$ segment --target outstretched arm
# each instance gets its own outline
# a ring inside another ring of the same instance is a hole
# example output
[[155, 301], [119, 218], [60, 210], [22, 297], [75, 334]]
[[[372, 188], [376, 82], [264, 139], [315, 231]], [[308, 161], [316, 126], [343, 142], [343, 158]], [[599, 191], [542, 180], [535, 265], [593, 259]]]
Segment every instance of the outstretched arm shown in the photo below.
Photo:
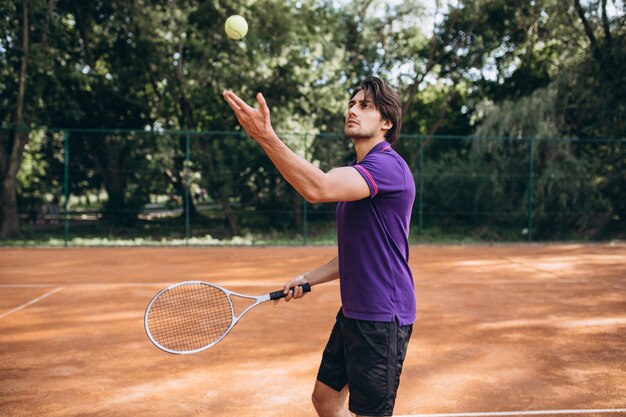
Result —
[[231, 91], [224, 91], [223, 96], [234, 112], [242, 128], [260, 145], [283, 176], [308, 202], [315, 203], [337, 201], [354, 201], [369, 197], [370, 192], [366, 182], [356, 170], [350, 167], [335, 168], [326, 173], [296, 154], [283, 143], [275, 132], [271, 124], [270, 111], [262, 94], [258, 93], [256, 97], [260, 109], [253, 108]]

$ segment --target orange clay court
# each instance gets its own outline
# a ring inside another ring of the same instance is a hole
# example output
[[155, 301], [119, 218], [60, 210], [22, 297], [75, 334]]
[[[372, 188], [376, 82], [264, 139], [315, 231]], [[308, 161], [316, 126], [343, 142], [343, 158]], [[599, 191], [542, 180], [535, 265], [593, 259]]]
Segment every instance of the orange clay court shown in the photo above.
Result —
[[[180, 357], [161, 352], [148, 341], [143, 328], [144, 309], [154, 294], [166, 285], [183, 280], [211, 281], [241, 293], [257, 295], [280, 289], [289, 278], [324, 263], [336, 254], [335, 247], [299, 247], [219, 248], [138, 248], [0, 249], [0, 416], [131, 416], [135, 417], [208, 416], [315, 416], [310, 398], [320, 358], [340, 303], [338, 283], [319, 285], [302, 300], [279, 304], [265, 303], [248, 312], [226, 338], [210, 350]], [[474, 416], [539, 415], [626, 416], [626, 244], [467, 246], [417, 246], [412, 248], [411, 261], [418, 302], [418, 313], [394, 412], [398, 416], [433, 415]]]

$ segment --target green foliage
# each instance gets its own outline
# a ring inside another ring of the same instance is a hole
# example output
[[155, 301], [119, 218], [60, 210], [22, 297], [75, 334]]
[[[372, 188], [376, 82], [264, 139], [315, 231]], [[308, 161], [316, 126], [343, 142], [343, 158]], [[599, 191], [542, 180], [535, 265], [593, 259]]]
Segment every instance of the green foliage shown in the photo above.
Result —
[[[256, 93], [262, 91], [270, 107], [275, 128], [292, 149], [325, 170], [348, 163], [353, 157], [352, 144], [342, 135], [345, 106], [349, 92], [365, 75], [379, 74], [399, 90], [407, 104], [403, 122], [404, 137], [397, 146], [417, 175], [426, 175], [425, 205], [429, 212], [454, 213], [441, 221], [448, 227], [477, 227], [479, 223], [519, 229], [524, 223], [528, 196], [528, 138], [626, 138], [626, 71], [626, 37], [623, 2], [613, 2], [607, 14], [607, 1], [565, 2], [558, 0], [461, 0], [439, 11], [433, 34], [422, 32], [426, 6], [417, 0], [386, 2], [378, 0], [250, 0], [237, 2], [158, 0], [74, 2], [30, 0], [30, 46], [24, 109], [25, 125], [44, 128], [63, 127], [90, 129], [70, 133], [70, 191], [73, 196], [105, 195], [103, 218], [114, 227], [138, 224], [138, 214], [154, 195], [171, 195], [179, 202], [184, 201], [187, 180], [192, 190], [207, 189], [209, 201], [230, 215], [227, 229], [232, 234], [245, 233], [247, 219], [236, 207], [256, 207], [264, 224], [279, 230], [300, 230], [302, 218], [301, 200], [251, 139], [237, 133], [238, 123], [220, 95], [224, 88], [232, 89], [252, 105]], [[556, 236], [550, 221], [558, 220], [566, 228], [601, 234], [626, 215], [626, 161], [623, 142], [565, 144], [541, 140], [533, 150], [533, 213], [540, 237]], [[31, 132], [17, 180], [22, 213], [31, 200], [62, 193], [63, 175], [62, 132]], [[0, 3], [0, 118], [2, 126], [14, 126], [22, 54], [21, 1], [11, 0]], [[247, 18], [251, 30], [242, 41], [233, 41], [224, 36], [223, 21], [235, 12]], [[227, 135], [190, 135], [191, 162], [185, 166], [185, 134], [161, 135], [163, 129], [182, 131], [236, 131]], [[0, 132], [1, 180], [14, 147], [12, 132]], [[452, 141], [431, 136], [435, 134], [506, 138], [506, 140]], [[332, 206], [309, 206], [309, 215], [320, 220], [332, 219]], [[425, 135], [422, 156], [416, 135]], [[425, 172], [419, 172], [420, 156], [425, 160]], [[192, 198], [191, 215], [200, 213]]]
[[[625, 120], [626, 116], [623, 63], [625, 59], [623, 10], [617, 9], [617, 15], [608, 16], [605, 3], [591, 2], [579, 9], [558, 1], [541, 1], [529, 3], [468, 2], [469, 7], [479, 7], [480, 13], [449, 21], [457, 27], [475, 30], [475, 41], [464, 56], [467, 62], [459, 68], [471, 75], [467, 63], [481, 70], [474, 96], [478, 98], [473, 113], [476, 135], [486, 137], [505, 137], [522, 139], [567, 137], [582, 138], [626, 138]], [[532, 191], [533, 217], [540, 237], [551, 237], [568, 229], [593, 234], [606, 229], [613, 219], [623, 218], [626, 186], [622, 173], [626, 167], [623, 155], [623, 144], [616, 141], [615, 146], [589, 143], [571, 146], [567, 141], [537, 141], [533, 151], [533, 183], [515, 184], [500, 172], [503, 167], [512, 167], [521, 160], [514, 141], [475, 142], [474, 157], [491, 163], [495, 174], [493, 189], [507, 190], [520, 197]], [[496, 19], [491, 18], [496, 9], [503, 15]], [[484, 24], [488, 24], [489, 30], [478, 29]], [[574, 20], [570, 17], [577, 14], [580, 20]], [[477, 59], [486, 59], [479, 65]], [[603, 152], [605, 147], [612, 152]]]

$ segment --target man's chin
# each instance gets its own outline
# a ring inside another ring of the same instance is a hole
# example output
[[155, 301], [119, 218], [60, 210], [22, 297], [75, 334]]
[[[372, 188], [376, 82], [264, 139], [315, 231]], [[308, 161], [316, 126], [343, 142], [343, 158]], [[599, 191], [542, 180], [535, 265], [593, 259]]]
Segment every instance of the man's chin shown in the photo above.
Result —
[[355, 141], [367, 140], [371, 139], [372, 136], [363, 135], [358, 132], [355, 131], [345, 130], [344, 133], [346, 137], [351, 139], [352, 141], [357, 142]]
[[352, 127], [348, 127], [344, 128], [344, 135], [347, 137], [352, 138], [356, 138], [360, 137], [359, 133], [357, 129]]

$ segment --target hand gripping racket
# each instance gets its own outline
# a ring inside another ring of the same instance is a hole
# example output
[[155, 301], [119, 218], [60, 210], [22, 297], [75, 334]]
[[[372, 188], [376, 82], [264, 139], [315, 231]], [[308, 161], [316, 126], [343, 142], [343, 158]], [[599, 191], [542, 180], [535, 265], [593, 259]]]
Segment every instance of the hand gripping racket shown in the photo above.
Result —
[[[169, 286], [156, 294], [147, 307], [144, 318], [144, 326], [148, 337], [153, 344], [163, 351], [174, 354], [191, 354], [205, 350], [213, 346], [223, 339], [232, 329], [242, 316], [257, 305], [270, 300], [276, 300], [287, 296], [282, 289], [265, 295], [253, 296], [236, 293], [214, 284], [198, 281], [186, 281]], [[239, 316], [235, 316], [232, 300], [232, 296], [255, 300], [253, 304], [247, 307]], [[304, 292], [310, 292], [311, 288], [309, 282], [301, 285]]]

